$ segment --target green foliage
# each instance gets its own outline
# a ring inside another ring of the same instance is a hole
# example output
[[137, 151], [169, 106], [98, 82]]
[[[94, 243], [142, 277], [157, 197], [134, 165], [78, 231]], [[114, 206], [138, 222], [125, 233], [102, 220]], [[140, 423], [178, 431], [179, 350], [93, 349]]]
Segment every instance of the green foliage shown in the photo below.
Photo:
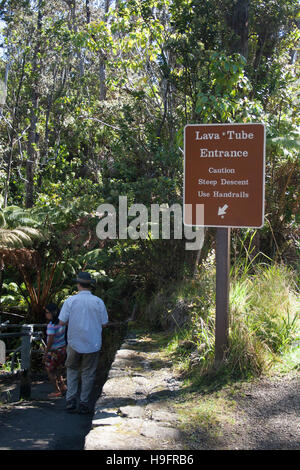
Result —
[[[197, 84], [198, 92], [195, 110], [197, 118], [200, 122], [206, 123], [219, 122], [223, 123], [230, 122], [254, 122], [258, 120], [265, 120], [264, 116], [263, 109], [259, 101], [250, 100], [249, 96], [251, 93], [251, 83], [245, 74], [245, 70], [246, 61], [242, 56], [238, 55], [228, 56], [223, 53], [213, 52], [207, 51], [203, 58], [203, 65], [199, 74], [199, 80]], [[206, 78], [209, 77], [209, 82]]]
[[296, 288], [294, 278], [294, 274], [288, 269], [282, 266], [278, 266], [274, 265], [269, 267], [256, 267], [254, 276], [250, 283], [242, 279], [236, 282], [236, 286], [240, 287], [241, 282], [246, 292], [242, 297], [244, 300], [244, 305], [240, 306], [240, 298], [238, 295], [233, 304], [237, 317], [242, 311], [242, 315], [247, 318], [247, 322], [250, 330], [275, 353], [282, 353], [296, 340], [299, 333], [299, 303], [297, 299]]
[[33, 218], [32, 214], [25, 210], [16, 206], [9, 206], [4, 208], [0, 207], [0, 248], [4, 249], [7, 248], [21, 248], [31, 246], [33, 245], [35, 241], [40, 241], [44, 240], [44, 235], [40, 229], [38, 219]]
[[[14, 308], [17, 304], [19, 308], [24, 308], [24, 310], [27, 306], [27, 305], [26, 301], [23, 296], [18, 285], [14, 282], [11, 282], [7, 283], [3, 283], [2, 288], [2, 292], [0, 305], [2, 310], [6, 310], [12, 308]], [[24, 284], [22, 287], [25, 288]]]
[[[280, 265], [268, 266], [262, 264], [255, 267], [254, 274], [250, 274], [245, 269], [238, 272], [231, 280], [229, 345], [225, 362], [217, 373], [231, 378], [246, 378], [259, 375], [265, 372], [272, 366], [276, 365], [299, 339], [300, 330], [299, 317], [299, 304], [294, 272]], [[146, 310], [151, 318], [165, 317], [165, 325], [168, 317], [175, 317], [178, 307], [181, 302], [186, 306], [184, 317], [180, 316], [181, 320], [180, 326], [173, 322], [174, 334], [169, 343], [168, 349], [173, 355], [179, 369], [193, 381], [202, 380], [207, 376], [214, 376], [214, 363], [215, 307], [213, 292], [215, 280], [213, 265], [206, 263], [198, 279], [193, 282], [176, 285], [172, 290], [173, 295], [169, 295], [168, 289], [156, 296], [153, 301]]]
[[[265, 122], [267, 131], [266, 176], [266, 224], [258, 233], [241, 231], [233, 237], [235, 269], [245, 275], [253, 275], [257, 262], [275, 260], [295, 265], [299, 250], [297, 185], [299, 178], [298, 152], [299, 148], [299, 79], [298, 60], [295, 54], [299, 43], [298, 0], [250, 1], [248, 22], [237, 21], [240, 2], [212, 0], [201, 2], [193, 0], [136, 0], [111, 2], [109, 12], [105, 12], [100, 4], [89, 10], [88, 2], [58, 2], [54, 0], [33, 5], [29, 2], [3, 2], [5, 22], [3, 36], [6, 49], [0, 61], [1, 80], [8, 76], [6, 103], [1, 109], [0, 134], [0, 187], [4, 196], [0, 213], [0, 243], [3, 248], [37, 248], [42, 282], [55, 264], [55, 270], [49, 294], [63, 300], [72, 290], [71, 280], [78, 269], [88, 269], [97, 279], [97, 289], [117, 313], [119, 307], [128, 313], [135, 302], [143, 304], [150, 324], [168, 327], [175, 320], [179, 325], [180, 312], [197, 325], [194, 341], [197, 346], [203, 344], [203, 363], [212, 357], [213, 295], [210, 282], [203, 276], [201, 294], [183, 284], [195, 266], [195, 261], [185, 253], [184, 244], [176, 240], [98, 240], [95, 231], [98, 220], [95, 211], [102, 202], [110, 203], [117, 207], [119, 195], [126, 195], [130, 204], [138, 202], [146, 205], [182, 203], [183, 129], [186, 123]], [[279, 350], [291, 333], [293, 321], [288, 322], [268, 346]], [[233, 335], [244, 337], [244, 348], [256, 347], [257, 335], [247, 337], [243, 321]], [[248, 284], [235, 285], [234, 293], [248, 309]], [[24, 269], [32, 286], [38, 287], [37, 265], [27, 263]], [[7, 265], [7, 285], [23, 281], [12, 265]], [[34, 207], [23, 209], [32, 190]], [[247, 23], [246, 44], [241, 48], [242, 29]], [[9, 289], [3, 293], [19, 302], [20, 298]], [[259, 317], [266, 331], [276, 328]], [[30, 300], [28, 292], [23, 288], [24, 299]]]

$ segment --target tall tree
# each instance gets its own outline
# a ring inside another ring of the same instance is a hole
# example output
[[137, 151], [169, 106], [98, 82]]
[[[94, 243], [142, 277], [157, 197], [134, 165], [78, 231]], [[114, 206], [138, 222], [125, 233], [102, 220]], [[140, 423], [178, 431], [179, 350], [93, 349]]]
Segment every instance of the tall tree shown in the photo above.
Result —
[[[102, 50], [100, 50], [100, 56], [99, 75], [100, 87], [100, 91], [99, 95], [100, 101], [104, 101], [106, 98], [107, 91], [106, 82], [106, 73], [105, 56], [105, 52]], [[110, 4], [110, 0], [105, 0], [104, 5], [104, 21], [107, 22], [107, 17], [109, 10]]]
[[234, 32], [236, 37], [233, 38], [230, 47], [232, 53], [239, 53], [246, 58], [248, 57], [248, 47], [249, 25], [249, 10], [250, 0], [238, 0], [233, 2], [230, 13], [227, 13], [227, 22], [229, 26]]
[[27, 180], [26, 185], [26, 197], [25, 202], [26, 208], [32, 207], [34, 203], [34, 178], [36, 166], [37, 154], [36, 147], [38, 144], [38, 137], [37, 128], [39, 97], [40, 93], [39, 90], [40, 70], [39, 57], [42, 45], [41, 39], [42, 23], [43, 12], [42, 11], [44, 0], [38, 0], [37, 7], [37, 18], [36, 27], [34, 33], [36, 40], [32, 60], [32, 75], [33, 79], [31, 91], [32, 95], [31, 99], [30, 114], [30, 125], [29, 129], [27, 151], [28, 157], [26, 163], [26, 176]]

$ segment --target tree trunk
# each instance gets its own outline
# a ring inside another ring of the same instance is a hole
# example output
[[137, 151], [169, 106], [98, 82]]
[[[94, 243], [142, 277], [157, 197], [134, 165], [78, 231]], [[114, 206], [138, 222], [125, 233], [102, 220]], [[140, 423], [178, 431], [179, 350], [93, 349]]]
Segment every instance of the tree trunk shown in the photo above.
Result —
[[227, 14], [227, 23], [229, 27], [233, 30], [236, 35], [236, 38], [232, 40], [231, 49], [233, 53], [239, 53], [247, 59], [248, 55], [248, 45], [249, 23], [249, 10], [250, 0], [238, 0], [233, 6], [231, 12]]
[[86, 0], [86, 21], [88, 25], [90, 22], [91, 15], [90, 10], [89, 0]]
[[33, 79], [32, 98], [31, 107], [30, 124], [27, 149], [28, 157], [26, 164], [26, 198], [25, 202], [26, 208], [32, 207], [34, 203], [34, 178], [36, 163], [36, 150], [35, 146], [37, 142], [37, 135], [36, 131], [37, 121], [37, 116], [39, 99], [38, 86], [39, 82], [38, 63], [38, 54], [40, 53], [41, 45], [42, 12], [42, 0], [39, 0], [38, 7], [37, 27], [36, 32], [37, 38], [32, 63], [32, 73]]
[[1, 301], [2, 293], [3, 285], [4, 281], [4, 277], [5, 271], [4, 272], [5, 266], [3, 259], [1, 259], [0, 262], [0, 299]]
[[[102, 101], [106, 99], [107, 90], [106, 85], [106, 72], [105, 59], [101, 53], [99, 71], [100, 91], [99, 95], [100, 101]], [[104, 11], [105, 15], [108, 13], [110, 5], [110, 0], [105, 0], [105, 6]], [[106, 17], [104, 21], [107, 21]]]
[[26, 53], [25, 52], [22, 62], [21, 75], [18, 86], [15, 103], [13, 110], [12, 123], [12, 129], [10, 137], [10, 141], [8, 154], [8, 158], [6, 172], [6, 178], [4, 190], [4, 207], [7, 207], [9, 189], [12, 167], [13, 154], [14, 136], [17, 135], [17, 115], [18, 111], [20, 94], [24, 76], [25, 62]]

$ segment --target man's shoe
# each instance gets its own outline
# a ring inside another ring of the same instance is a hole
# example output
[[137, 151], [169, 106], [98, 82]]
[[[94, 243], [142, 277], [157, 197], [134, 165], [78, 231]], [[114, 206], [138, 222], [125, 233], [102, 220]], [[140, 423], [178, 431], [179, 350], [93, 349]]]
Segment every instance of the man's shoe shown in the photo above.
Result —
[[84, 403], [80, 403], [79, 406], [78, 413], [81, 414], [90, 414], [91, 412], [90, 408]]
[[76, 400], [74, 399], [70, 399], [72, 400], [68, 400], [66, 404], [66, 411], [71, 413], [76, 411]]

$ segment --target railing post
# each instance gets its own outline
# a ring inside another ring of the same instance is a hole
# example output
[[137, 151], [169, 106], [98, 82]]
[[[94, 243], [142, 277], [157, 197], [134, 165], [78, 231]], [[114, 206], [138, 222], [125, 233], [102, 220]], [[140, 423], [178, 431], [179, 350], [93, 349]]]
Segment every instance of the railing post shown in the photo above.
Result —
[[6, 360], [6, 346], [4, 341], [0, 340], [0, 364], [4, 364]]
[[21, 330], [23, 334], [21, 342], [21, 367], [22, 371], [21, 371], [20, 394], [20, 398], [29, 399], [31, 395], [31, 374], [30, 370], [31, 358], [31, 343], [33, 332], [33, 325], [23, 325]]

